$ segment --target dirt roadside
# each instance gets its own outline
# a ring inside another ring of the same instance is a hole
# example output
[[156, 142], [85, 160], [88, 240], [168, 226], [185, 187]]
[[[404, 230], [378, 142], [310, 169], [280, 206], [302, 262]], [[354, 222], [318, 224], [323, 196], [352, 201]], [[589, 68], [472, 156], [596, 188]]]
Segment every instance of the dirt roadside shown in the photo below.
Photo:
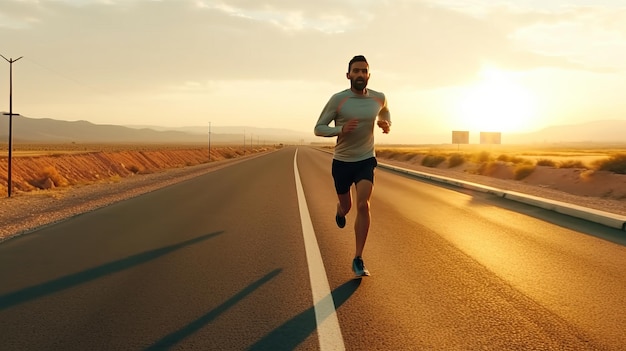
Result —
[[27, 192], [20, 192], [10, 198], [6, 197], [0, 198], [0, 242], [29, 232], [40, 227], [53, 224], [62, 220], [103, 207], [193, 178], [224, 167], [272, 152], [274, 150], [265, 150], [254, 154], [233, 158], [227, 158], [197, 165], [184, 167], [158, 170], [151, 173], [137, 174], [122, 178], [105, 179], [101, 181], [73, 186], [60, 187], [52, 189]]

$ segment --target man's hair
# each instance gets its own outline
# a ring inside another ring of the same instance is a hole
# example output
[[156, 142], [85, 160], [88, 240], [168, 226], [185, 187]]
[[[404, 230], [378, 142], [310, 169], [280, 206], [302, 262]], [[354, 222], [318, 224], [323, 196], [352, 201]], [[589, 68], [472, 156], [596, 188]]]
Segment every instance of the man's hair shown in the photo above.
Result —
[[356, 56], [355, 56], [350, 60], [348, 68], [348, 74], [351, 70], [351, 65], [355, 62], [363, 62], [367, 63], [367, 62], [366, 58], [362, 55], [358, 55]]

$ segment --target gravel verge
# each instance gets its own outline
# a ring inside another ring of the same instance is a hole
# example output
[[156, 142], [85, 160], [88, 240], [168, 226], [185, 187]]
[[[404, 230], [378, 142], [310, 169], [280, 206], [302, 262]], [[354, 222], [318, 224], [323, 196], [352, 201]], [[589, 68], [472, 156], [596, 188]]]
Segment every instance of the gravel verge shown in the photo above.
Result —
[[24, 193], [19, 193], [12, 197], [0, 199], [0, 242], [27, 233], [44, 226], [53, 224], [68, 218], [97, 209], [187, 180], [248, 159], [260, 156], [260, 154], [234, 159], [230, 159], [181, 168], [164, 170], [156, 173], [135, 175], [115, 182], [105, 181], [79, 186]]

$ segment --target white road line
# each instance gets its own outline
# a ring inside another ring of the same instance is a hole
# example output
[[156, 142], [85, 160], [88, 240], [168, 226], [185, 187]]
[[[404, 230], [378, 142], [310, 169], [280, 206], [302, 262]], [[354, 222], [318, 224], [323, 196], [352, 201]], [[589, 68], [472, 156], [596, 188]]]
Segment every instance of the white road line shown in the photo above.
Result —
[[303, 189], [297, 165], [297, 148], [294, 158], [294, 169], [298, 201], [307, 260], [309, 271], [317, 327], [318, 337], [321, 351], [334, 350], [345, 350], [344, 343], [333, 300], [321, 255], [309, 213]]

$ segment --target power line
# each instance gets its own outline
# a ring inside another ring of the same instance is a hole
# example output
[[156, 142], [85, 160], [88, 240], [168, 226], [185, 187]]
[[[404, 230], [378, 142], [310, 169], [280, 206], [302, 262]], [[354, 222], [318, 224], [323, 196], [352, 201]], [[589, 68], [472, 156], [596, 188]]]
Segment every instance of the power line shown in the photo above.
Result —
[[35, 65], [43, 69], [52, 73], [57, 76], [73, 83], [83, 88], [86, 88], [96, 93], [104, 95], [113, 95], [92, 86], [84, 83], [78, 80], [61, 73], [58, 71], [49, 67], [43, 65], [29, 58], [26, 58], [26, 61]]

